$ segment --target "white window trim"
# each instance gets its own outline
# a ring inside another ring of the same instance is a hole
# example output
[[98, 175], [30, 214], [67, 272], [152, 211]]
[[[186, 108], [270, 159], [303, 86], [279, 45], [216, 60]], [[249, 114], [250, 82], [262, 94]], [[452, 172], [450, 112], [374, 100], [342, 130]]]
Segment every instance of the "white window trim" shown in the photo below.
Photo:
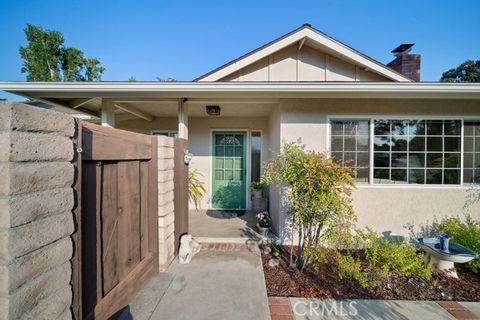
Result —
[[[480, 121], [480, 116], [451, 115], [445, 116], [419, 115], [383, 115], [361, 114], [357, 115], [351, 114], [334, 114], [326, 116], [326, 146], [328, 156], [331, 156], [331, 120], [366, 120], [370, 121], [369, 144], [369, 151], [370, 155], [369, 166], [369, 184], [357, 184], [357, 189], [442, 189], [471, 189], [475, 185], [465, 185], [463, 180], [464, 134], [464, 121]], [[437, 184], [375, 184], [373, 183], [374, 139], [374, 120], [380, 120], [378, 119], [397, 120], [461, 120], [461, 137], [460, 174], [460, 184], [451, 185]]]

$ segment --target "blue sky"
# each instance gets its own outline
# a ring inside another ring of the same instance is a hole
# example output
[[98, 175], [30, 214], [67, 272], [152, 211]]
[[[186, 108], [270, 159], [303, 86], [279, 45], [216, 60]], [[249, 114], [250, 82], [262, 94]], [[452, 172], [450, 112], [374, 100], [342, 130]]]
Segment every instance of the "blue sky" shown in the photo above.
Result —
[[80, 1], [54, 0], [42, 1], [0, 0], [0, 28], [2, 37], [0, 43], [0, 81], [25, 81], [25, 74], [20, 73], [21, 63], [17, 48], [25, 42], [23, 30], [27, 22], [64, 33], [67, 45], [75, 46], [84, 51], [86, 55], [99, 58], [106, 68], [103, 80], [126, 80], [133, 75], [139, 80], [154, 80], [158, 76], [163, 78], [170, 77], [180, 80], [190, 80], [210, 70], [306, 23], [374, 58], [385, 63], [392, 59], [391, 50], [401, 43], [416, 43], [413, 52], [422, 54], [422, 81], [437, 81], [444, 71], [459, 64], [467, 59], [480, 59], [480, 1], [411, 0], [395, 1], [347, 1], [333, 0], [299, 1], [265, 0], [247, 1], [165, 1], [98, 1], [84, 0]]

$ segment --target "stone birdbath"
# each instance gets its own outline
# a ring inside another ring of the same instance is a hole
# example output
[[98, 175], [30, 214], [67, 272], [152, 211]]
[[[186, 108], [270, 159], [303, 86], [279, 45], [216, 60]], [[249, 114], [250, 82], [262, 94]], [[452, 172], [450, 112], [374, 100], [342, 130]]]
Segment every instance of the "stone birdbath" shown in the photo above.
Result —
[[417, 238], [421, 249], [428, 254], [429, 263], [435, 271], [444, 272], [453, 277], [458, 278], [454, 265], [454, 263], [466, 263], [477, 258], [477, 254], [471, 250], [465, 247], [450, 241], [450, 236], [443, 234], [438, 237], [428, 238]]

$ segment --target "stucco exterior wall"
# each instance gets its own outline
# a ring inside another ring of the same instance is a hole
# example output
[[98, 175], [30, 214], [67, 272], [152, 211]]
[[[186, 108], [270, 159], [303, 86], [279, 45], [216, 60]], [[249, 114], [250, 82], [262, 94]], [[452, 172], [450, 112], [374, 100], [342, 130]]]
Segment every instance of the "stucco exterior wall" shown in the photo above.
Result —
[[[326, 100], [297, 100], [285, 101], [280, 105], [281, 137], [282, 143], [299, 141], [309, 149], [325, 153], [328, 149], [327, 132], [328, 128], [327, 123], [329, 116], [339, 115], [364, 116], [376, 115], [455, 116], [476, 116], [480, 117], [480, 102], [472, 100], [383, 100], [324, 99]], [[353, 196], [354, 207], [359, 219], [359, 226], [369, 226], [380, 232], [390, 231], [394, 234], [401, 235], [407, 235], [407, 231], [403, 226], [408, 223], [413, 223], [417, 226], [431, 221], [436, 217], [459, 214], [468, 212], [480, 219], [480, 203], [474, 203], [465, 207], [468, 201], [468, 196], [473, 192], [469, 187], [447, 186], [377, 186], [359, 186]]]

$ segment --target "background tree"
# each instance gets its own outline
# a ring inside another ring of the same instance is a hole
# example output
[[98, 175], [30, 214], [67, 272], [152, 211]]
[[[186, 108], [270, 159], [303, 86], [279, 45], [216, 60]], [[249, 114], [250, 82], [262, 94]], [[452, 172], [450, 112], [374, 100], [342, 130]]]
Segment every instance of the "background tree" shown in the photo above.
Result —
[[35, 25], [28, 24], [24, 31], [28, 44], [27, 46], [20, 46], [19, 51], [20, 55], [24, 62], [20, 72], [27, 73], [27, 81], [91, 81], [100, 80], [105, 69], [97, 58], [85, 58], [82, 51], [74, 47], [66, 47], [64, 44], [64, 37], [62, 33], [52, 30], [47, 30]]
[[457, 68], [453, 68], [443, 73], [440, 82], [480, 82], [480, 60], [472, 61], [474, 60], [467, 60], [461, 64]]

